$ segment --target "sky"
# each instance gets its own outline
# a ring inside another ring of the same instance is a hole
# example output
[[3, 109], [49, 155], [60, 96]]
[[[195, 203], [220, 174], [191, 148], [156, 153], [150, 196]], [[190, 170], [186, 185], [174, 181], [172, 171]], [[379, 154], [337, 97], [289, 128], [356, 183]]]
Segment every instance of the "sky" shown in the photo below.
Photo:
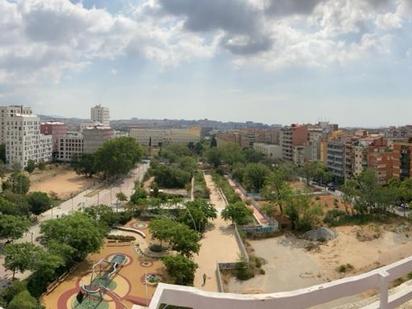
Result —
[[228, 121], [253, 121], [274, 124], [327, 120], [346, 126], [379, 126], [412, 124], [412, 0], [75, 0], [0, 0], [0, 104], [22, 104], [32, 106], [35, 113], [69, 117], [88, 117], [91, 105], [101, 104], [110, 108], [112, 119], [144, 118], [169, 119], [208, 119]]

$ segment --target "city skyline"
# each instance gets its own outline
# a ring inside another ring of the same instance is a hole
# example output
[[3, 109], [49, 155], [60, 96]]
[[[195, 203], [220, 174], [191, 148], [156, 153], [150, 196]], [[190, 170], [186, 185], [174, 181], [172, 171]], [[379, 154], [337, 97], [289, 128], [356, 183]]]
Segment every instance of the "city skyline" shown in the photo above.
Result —
[[411, 113], [409, 78], [412, 66], [411, 30], [412, 0], [353, 1], [349, 0], [273, 1], [254, 0], [202, 1], [162, 0], [110, 1], [105, 0], [71, 1], [66, 0], [40, 1], [30, 0], [14, 1], [0, 0], [0, 7], [0, 41], [0, 105], [19, 104], [30, 105], [37, 114], [87, 118], [89, 110], [83, 107], [99, 104], [110, 108], [113, 119], [128, 119], [133, 117], [149, 119], [213, 119], [223, 121], [253, 121], [271, 124], [306, 123], [325, 119], [343, 126], [362, 127], [374, 127], [409, 124]]

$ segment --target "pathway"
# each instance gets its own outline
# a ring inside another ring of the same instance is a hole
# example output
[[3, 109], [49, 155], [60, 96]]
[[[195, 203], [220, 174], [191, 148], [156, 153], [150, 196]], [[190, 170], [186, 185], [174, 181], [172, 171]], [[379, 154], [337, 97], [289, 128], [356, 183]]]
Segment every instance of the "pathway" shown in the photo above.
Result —
[[[210, 291], [218, 291], [216, 272], [217, 262], [222, 262], [229, 263], [238, 261], [240, 255], [240, 251], [234, 234], [234, 230], [230, 223], [225, 221], [221, 218], [220, 213], [225, 207], [226, 205], [210, 175], [205, 175], [206, 184], [210, 191], [210, 202], [214, 205], [218, 212], [218, 216], [213, 222], [213, 227], [204, 233], [204, 235], [201, 241], [201, 248], [199, 252], [199, 255], [195, 256], [195, 261], [199, 267], [197, 270], [195, 275], [194, 286], [203, 290]], [[205, 273], [207, 277], [206, 284], [203, 286], [203, 276]]]

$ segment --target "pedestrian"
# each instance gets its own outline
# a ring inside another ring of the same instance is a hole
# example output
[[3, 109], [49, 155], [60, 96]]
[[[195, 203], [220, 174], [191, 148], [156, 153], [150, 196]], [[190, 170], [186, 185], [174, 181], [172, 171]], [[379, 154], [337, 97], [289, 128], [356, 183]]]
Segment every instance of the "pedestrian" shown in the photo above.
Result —
[[205, 286], [207, 278], [206, 274], [204, 272], [203, 277], [203, 282], [202, 286]]

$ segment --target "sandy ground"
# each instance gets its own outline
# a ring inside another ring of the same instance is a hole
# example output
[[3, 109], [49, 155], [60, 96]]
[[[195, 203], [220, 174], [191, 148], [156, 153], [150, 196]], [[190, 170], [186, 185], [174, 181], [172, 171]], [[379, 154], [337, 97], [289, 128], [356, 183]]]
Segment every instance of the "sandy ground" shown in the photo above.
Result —
[[43, 171], [36, 170], [33, 174], [30, 175], [31, 186], [30, 187], [30, 191], [41, 191], [49, 193], [53, 192], [57, 194], [59, 198], [64, 200], [69, 198], [73, 195], [77, 194], [82, 191], [89, 187], [93, 184], [93, 180], [83, 176], [77, 175], [73, 170], [68, 167], [59, 165], [61, 166], [50, 165], [47, 170]]
[[[212, 226], [209, 230], [205, 232], [204, 236], [201, 241], [201, 248], [198, 255], [195, 256], [194, 260], [199, 266], [196, 272], [195, 277], [194, 286], [207, 291], [217, 291], [216, 270], [216, 266], [217, 262], [235, 262], [239, 259], [240, 253], [238, 245], [234, 235], [234, 231], [229, 222], [224, 221], [219, 214], [217, 218], [212, 222]], [[225, 203], [219, 194], [213, 181], [211, 175], [205, 175], [205, 180], [210, 192], [210, 200], [219, 213], [226, 205]], [[203, 286], [203, 276], [205, 273], [207, 277], [206, 284]]]
[[[116, 246], [112, 244], [106, 244], [99, 253], [89, 255], [87, 259], [62, 283], [52, 292], [42, 298], [42, 302], [46, 309], [70, 309], [74, 298], [79, 290], [79, 284], [83, 283], [88, 284], [90, 280], [90, 272], [91, 266], [102, 258], [107, 258], [114, 254], [121, 253], [127, 255], [129, 259], [129, 263], [123, 267], [114, 279], [116, 286], [114, 290], [115, 296], [106, 294], [105, 299], [109, 301], [109, 308], [114, 308], [113, 298], [121, 302], [125, 308], [132, 308], [134, 303], [138, 303], [142, 304], [149, 303], [151, 297], [155, 291], [155, 287], [147, 286], [143, 284], [143, 279], [146, 274], [151, 273], [164, 274], [164, 269], [163, 264], [157, 260], [151, 260], [138, 255], [132, 245], [120, 246]], [[147, 241], [137, 235], [138, 234], [116, 231], [115, 234], [132, 235], [137, 238], [136, 242], [139, 243]], [[148, 267], [143, 267], [140, 263], [144, 261], [149, 261], [153, 264]], [[143, 232], [147, 233], [147, 228], [140, 228]]]
[[[263, 267], [266, 273], [244, 282], [238, 281], [234, 278], [230, 278], [227, 287], [228, 292], [245, 293], [268, 293], [293, 290], [310, 286], [369, 271], [381, 266], [387, 265], [411, 255], [412, 249], [412, 230], [405, 225], [386, 225], [380, 227], [381, 236], [377, 239], [362, 241], [358, 239], [357, 234], [369, 234], [370, 226], [361, 227], [345, 226], [336, 228], [338, 237], [314, 250], [309, 251], [305, 248], [308, 242], [298, 239], [292, 235], [283, 235], [279, 237], [263, 240], [249, 241], [255, 251], [255, 255], [264, 258], [267, 262]], [[364, 294], [335, 302], [334, 305], [339, 305], [346, 302], [353, 302], [371, 295], [369, 292]], [[337, 267], [344, 264], [351, 264], [354, 269], [344, 274], [338, 272]], [[331, 308], [331, 304], [320, 308]]]

